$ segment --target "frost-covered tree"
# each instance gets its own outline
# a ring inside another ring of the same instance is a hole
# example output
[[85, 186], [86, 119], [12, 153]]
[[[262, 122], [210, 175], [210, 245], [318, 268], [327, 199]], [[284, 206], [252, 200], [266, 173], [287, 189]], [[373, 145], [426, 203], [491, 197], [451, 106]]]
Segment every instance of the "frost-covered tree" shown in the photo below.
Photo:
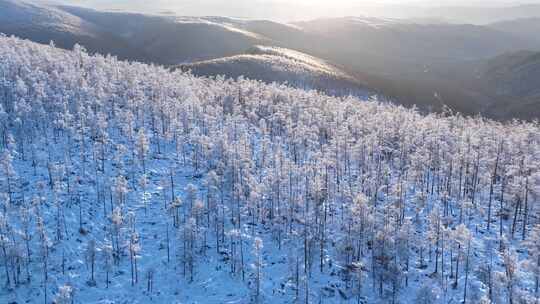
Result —
[[426, 283], [418, 290], [415, 299], [415, 303], [422, 304], [427, 304], [436, 303], [439, 298], [439, 293], [440, 293], [438, 289], [432, 285], [428, 283]]
[[516, 294], [516, 289], [518, 288], [520, 271], [519, 266], [519, 262], [517, 254], [513, 251], [507, 248], [503, 254], [503, 260], [505, 269], [504, 276], [501, 276], [505, 285], [507, 294], [508, 303], [512, 304], [515, 300]]
[[524, 243], [528, 251], [528, 255], [526, 260], [524, 263], [525, 268], [529, 273], [533, 275], [534, 279], [534, 295], [537, 300], [539, 296], [540, 272], [540, 225], [536, 225], [530, 233], [529, 238]]
[[58, 288], [58, 291], [55, 297], [54, 302], [56, 304], [72, 304], [73, 302], [73, 287], [69, 285], [63, 285]]
[[117, 204], [120, 206], [126, 203], [126, 195], [128, 194], [129, 190], [128, 182], [124, 176], [120, 175], [121, 176], [116, 177], [114, 187], [117, 200]]
[[11, 285], [11, 281], [10, 277], [11, 277], [9, 265], [9, 254], [8, 256], [9, 248], [9, 237], [7, 233], [8, 228], [8, 224], [6, 219], [4, 216], [0, 215], [0, 248], [2, 252], [2, 256], [3, 264], [5, 272], [6, 280], [6, 286], [7, 286]]
[[90, 277], [88, 283], [89, 285], [94, 286], [96, 283], [94, 275], [95, 271], [95, 266], [97, 251], [96, 244], [95, 240], [92, 239], [88, 241], [85, 256], [87, 264], [90, 269]]
[[110, 287], [109, 286], [110, 280], [110, 273], [112, 272], [114, 263], [114, 255], [113, 246], [108, 244], [104, 244], [101, 249], [101, 253], [102, 257], [101, 258], [103, 262], [103, 269], [105, 272], [105, 278], [106, 288]]
[[145, 128], [140, 128], [137, 137], [137, 151], [139, 159], [142, 165], [144, 174], [146, 174], [146, 158], [150, 148], [149, 144], [149, 140], [144, 129]]
[[173, 218], [173, 223], [174, 227], [179, 227], [180, 223], [180, 209], [182, 209], [183, 204], [181, 199], [179, 198], [181, 197], [176, 197], [170, 205], [169, 207], [170, 209], [171, 214]]
[[[454, 242], [454, 247], [456, 252], [455, 263], [455, 269], [454, 273], [455, 279], [454, 284], [454, 288], [458, 288], [458, 280], [460, 277], [460, 262], [465, 262], [465, 268], [466, 276], [468, 276], [470, 251], [471, 233], [467, 227], [463, 224], [459, 224], [455, 229], [452, 234], [452, 238]], [[467, 285], [464, 285], [464, 293], [466, 293]]]
[[138, 283], [138, 260], [140, 257], [141, 246], [140, 242], [140, 238], [138, 233], [134, 231], [130, 235], [129, 242], [128, 247], [129, 245], [129, 251], [131, 268], [131, 282], [132, 286], [133, 286]]
[[147, 287], [147, 291], [148, 293], [152, 293], [153, 291], [154, 278], [155, 272], [154, 268], [150, 268], [146, 271]]
[[263, 262], [262, 255], [263, 243], [262, 239], [258, 238], [255, 238], [253, 244], [254, 262], [253, 266], [255, 274], [255, 300], [257, 303], [260, 301], [261, 293], [261, 288], [262, 272]]
[[[0, 184], [5, 192], [8, 194], [8, 201], [5, 203], [9, 204], [13, 203], [14, 198], [15, 186], [16, 173], [13, 167], [13, 152], [6, 148], [0, 155], [0, 168], [2, 173], [0, 179]], [[5, 212], [5, 206], [4, 209]]]
[[121, 209], [118, 207], [116, 207], [113, 212], [110, 219], [110, 229], [112, 244], [113, 244], [115, 263], [119, 263], [122, 251], [122, 239], [123, 235], [122, 234], [122, 230], [124, 223], [124, 216]]
[[146, 174], [144, 174], [140, 177], [139, 182], [139, 186], [141, 187], [142, 191], [141, 199], [142, 201], [145, 212], [145, 216], [147, 214], [148, 204], [150, 194], [147, 191], [148, 183], [148, 179]]

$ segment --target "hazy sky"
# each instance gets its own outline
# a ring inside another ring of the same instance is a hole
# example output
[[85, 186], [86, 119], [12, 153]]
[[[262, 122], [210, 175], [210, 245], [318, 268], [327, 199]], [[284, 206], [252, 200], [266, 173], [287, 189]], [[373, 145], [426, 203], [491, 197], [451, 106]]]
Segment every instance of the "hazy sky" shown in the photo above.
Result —
[[113, 9], [143, 12], [159, 13], [169, 11], [179, 15], [188, 15], [192, 16], [203, 15], [214, 15], [286, 20], [306, 19], [326, 16], [331, 17], [349, 15], [380, 15], [390, 17], [398, 17], [419, 14], [418, 12], [427, 7], [446, 6], [504, 6], [528, 3], [540, 4], [540, 0], [439, 0], [435, 1], [431, 0], [41, 0], [45, 1], [52, 1], [101, 9]]
[[234, 6], [242, 5], [249, 6], [253, 6], [261, 4], [279, 4], [284, 5], [289, 4], [296, 5], [300, 4], [304, 5], [345, 6], [374, 5], [372, 4], [397, 4], [410, 5], [433, 6], [484, 6], [507, 5], [529, 3], [540, 3], [540, 0], [439, 0], [435, 1], [429, 0], [52, 0], [73, 4], [89, 6], [112, 7], [148, 7], [152, 6], [157, 7], [175, 7], [190, 6], [203, 8], [208, 5], [216, 5], [223, 6], [227, 5]]

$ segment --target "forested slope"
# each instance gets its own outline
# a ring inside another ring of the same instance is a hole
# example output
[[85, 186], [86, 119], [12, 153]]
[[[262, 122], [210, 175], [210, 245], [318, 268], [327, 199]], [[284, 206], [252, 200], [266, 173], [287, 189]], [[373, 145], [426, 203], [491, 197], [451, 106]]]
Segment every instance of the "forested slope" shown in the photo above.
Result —
[[0, 37], [0, 281], [0, 302], [5, 303], [222, 303], [453, 303], [536, 303], [540, 270], [539, 191], [540, 129], [537, 123], [499, 123], [481, 118], [467, 118], [449, 113], [422, 115], [411, 109], [352, 98], [333, 98], [313, 92], [245, 80], [206, 79], [152, 65], [119, 61], [112, 57], [89, 56], [79, 46], [70, 52], [13, 38]]
[[318, 90], [328, 95], [341, 96], [353, 95], [359, 97], [377, 94], [338, 67], [332, 65], [321, 59], [313, 57], [303, 53], [283, 48], [260, 46], [256, 46], [247, 50], [244, 54], [180, 65], [179, 68], [185, 71], [189, 71], [197, 76], [211, 77], [217, 75], [222, 75], [226, 77], [235, 79], [239, 77], [258, 80], [268, 83], [284, 83], [297, 88]]

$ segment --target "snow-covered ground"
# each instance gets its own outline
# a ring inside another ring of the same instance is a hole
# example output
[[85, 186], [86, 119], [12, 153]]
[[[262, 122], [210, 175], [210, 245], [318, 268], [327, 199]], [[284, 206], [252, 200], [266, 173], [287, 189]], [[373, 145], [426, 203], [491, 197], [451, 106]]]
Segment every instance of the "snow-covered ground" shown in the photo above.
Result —
[[0, 37], [0, 283], [0, 303], [211, 303], [460, 303], [464, 298], [471, 303], [534, 303], [540, 236], [538, 227], [540, 131], [537, 123], [514, 122], [506, 124], [448, 114], [421, 115], [414, 110], [351, 98], [336, 98], [284, 86], [245, 80], [205, 79], [160, 67], [89, 55], [79, 48], [69, 52], [8, 37]]

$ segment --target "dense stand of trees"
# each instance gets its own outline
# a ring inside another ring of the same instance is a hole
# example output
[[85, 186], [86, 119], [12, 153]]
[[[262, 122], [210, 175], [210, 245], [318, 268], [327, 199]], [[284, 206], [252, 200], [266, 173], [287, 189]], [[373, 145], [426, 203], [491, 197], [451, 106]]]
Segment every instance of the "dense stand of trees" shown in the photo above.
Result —
[[[211, 274], [204, 272], [206, 261], [219, 256], [220, 268], [248, 286], [252, 302], [265, 302], [279, 296], [287, 302], [312, 303], [334, 296], [356, 303], [379, 299], [396, 304], [406, 299], [420, 303], [460, 301], [464, 303], [535, 303], [539, 300], [540, 256], [540, 223], [538, 202], [540, 198], [540, 128], [538, 123], [511, 122], [506, 124], [449, 113], [422, 115], [411, 109], [348, 98], [332, 98], [320, 94], [244, 80], [204, 79], [154, 66], [119, 61], [112, 57], [88, 56], [81, 46], [70, 52], [0, 36], [0, 268], [6, 291], [38, 285], [45, 302], [70, 303], [87, 289], [106, 288], [123, 274], [150, 296], [161, 287], [153, 284], [162, 272], [173, 272], [187, 284]], [[288, 272], [278, 292], [264, 287], [271, 276], [265, 272], [272, 255], [285, 255]], [[85, 266], [76, 270], [84, 281], [82, 285], [67, 278], [76, 256], [83, 256]], [[317, 277], [339, 277], [340, 287], [322, 286]], [[153, 227], [158, 233], [149, 235], [146, 227]]]

